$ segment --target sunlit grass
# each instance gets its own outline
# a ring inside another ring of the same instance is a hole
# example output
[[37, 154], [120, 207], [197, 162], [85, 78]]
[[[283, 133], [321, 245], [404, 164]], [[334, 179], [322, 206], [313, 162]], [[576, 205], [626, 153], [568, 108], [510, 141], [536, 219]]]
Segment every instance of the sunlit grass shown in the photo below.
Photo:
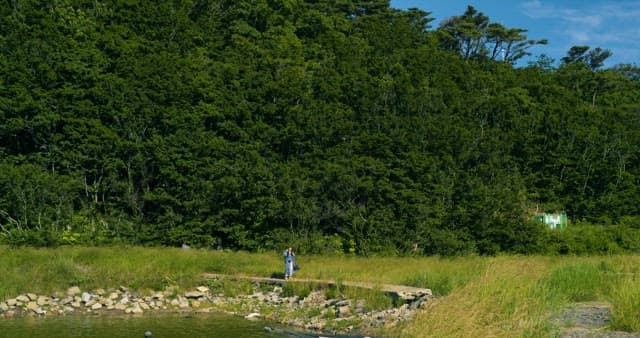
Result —
[[486, 269], [478, 278], [470, 280], [467, 284], [453, 289], [448, 296], [439, 298], [418, 315], [414, 321], [393, 332], [390, 336], [405, 337], [555, 337], [559, 329], [550, 318], [565, 308], [582, 301], [606, 301], [613, 304], [613, 327], [637, 332], [640, 315], [640, 283], [626, 281], [621, 284], [620, 276], [628, 276], [640, 260], [638, 256], [608, 257], [506, 257], [486, 258]]
[[[415, 319], [399, 328], [386, 329], [380, 336], [388, 337], [554, 337], [560, 329], [549, 319], [577, 302], [602, 301], [612, 304], [612, 328], [630, 331], [640, 331], [640, 255], [587, 257], [477, 257], [443, 258], [439, 257], [399, 258], [381, 257], [369, 258], [342, 256], [300, 256], [297, 263], [302, 267], [294, 279], [326, 279], [338, 282], [331, 287], [312, 282], [285, 284], [285, 294], [302, 296], [323, 288], [326, 296], [335, 297], [342, 295], [352, 299], [364, 299], [370, 309], [398, 306], [379, 291], [345, 287], [342, 283], [346, 281], [368, 282], [373, 285], [398, 284], [431, 288], [437, 297], [418, 313]], [[105, 248], [66, 247], [50, 249], [0, 247], [0, 300], [28, 292], [47, 294], [65, 291], [69, 286], [77, 285], [86, 290], [124, 286], [141, 291], [162, 289], [169, 286], [185, 289], [207, 284], [215, 291], [229, 296], [252, 291], [252, 283], [204, 280], [203, 273], [214, 273], [269, 277], [282, 275], [283, 263], [279, 253], [255, 253], [168, 248], [113, 247]]]

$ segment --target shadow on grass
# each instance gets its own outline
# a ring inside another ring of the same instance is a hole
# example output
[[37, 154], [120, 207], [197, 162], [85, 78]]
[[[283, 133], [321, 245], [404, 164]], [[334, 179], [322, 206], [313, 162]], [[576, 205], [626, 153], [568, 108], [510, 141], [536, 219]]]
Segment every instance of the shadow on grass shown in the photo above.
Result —
[[284, 279], [285, 277], [284, 273], [275, 273], [275, 272], [271, 274], [270, 277], [271, 278]]

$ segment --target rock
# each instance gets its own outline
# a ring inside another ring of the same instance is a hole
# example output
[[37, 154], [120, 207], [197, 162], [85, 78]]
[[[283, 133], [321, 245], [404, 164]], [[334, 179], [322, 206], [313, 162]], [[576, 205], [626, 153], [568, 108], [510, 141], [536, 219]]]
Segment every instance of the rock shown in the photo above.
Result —
[[349, 305], [345, 305], [337, 308], [337, 315], [342, 318], [351, 316], [352, 312], [350, 307]]
[[38, 315], [42, 316], [46, 314], [46, 311], [44, 310], [40, 307], [39, 307], [32, 311]]
[[6, 301], [6, 304], [10, 307], [15, 307], [17, 304], [17, 300], [15, 299], [10, 299]]
[[27, 303], [26, 308], [29, 310], [34, 311], [39, 307], [37, 303], [32, 301], [32, 302]]
[[126, 309], [125, 312], [125, 313], [134, 314], [140, 314], [144, 313], [144, 311], [137, 303], [135, 306], [131, 306]]
[[209, 288], [205, 286], [200, 286], [195, 289], [198, 291], [204, 293], [209, 292]]
[[186, 293], [185, 292], [185, 297], [188, 298], [200, 298], [204, 297], [204, 293], [203, 293], [199, 291], [191, 291]]
[[36, 294], [32, 293], [27, 293], [27, 295], [26, 295], [29, 299], [31, 301], [36, 301], [38, 297]]
[[81, 296], [81, 301], [84, 303], [90, 302], [88, 301], [91, 300], [92, 297], [91, 294], [87, 293], [88, 292], [83, 292]]
[[65, 305], [69, 304], [73, 302], [73, 298], [71, 297], [66, 297], [60, 300], [60, 304]]
[[93, 310], [97, 310], [102, 309], [103, 305], [99, 303], [94, 303], [96, 304], [91, 305], [91, 309]]
[[259, 313], [255, 312], [253, 313], [251, 313], [243, 317], [246, 319], [251, 320], [259, 320], [261, 316]]
[[25, 295], [18, 295], [20, 296], [16, 297], [16, 301], [22, 303], [27, 303], [31, 300]]
[[[325, 328], [326, 324], [326, 321], [324, 320], [314, 320], [305, 325], [305, 329], [307, 330], [316, 331], [321, 331]], [[325, 337], [323, 336], [318, 336], [321, 337]]]
[[114, 300], [119, 298], [119, 294], [115, 292], [111, 292], [108, 297], [109, 299]]
[[67, 295], [70, 296], [75, 296], [80, 294], [81, 293], [81, 289], [77, 286], [71, 286], [67, 291]]
[[351, 301], [347, 299], [343, 300], [341, 300], [335, 303], [335, 306], [338, 307], [348, 306], [351, 305]]
[[37, 304], [41, 306], [45, 305], [49, 305], [51, 303], [51, 299], [49, 297], [43, 296], [37, 297], [37, 301], [36, 299]]
[[3, 302], [1, 303], [0, 304], [0, 313], [2, 313], [8, 310], [9, 308], [9, 304], [8, 306], [7, 302]]
[[117, 311], [118, 310], [122, 311], [127, 309], [127, 305], [126, 304], [118, 303], [117, 304], [116, 303], [114, 307]]

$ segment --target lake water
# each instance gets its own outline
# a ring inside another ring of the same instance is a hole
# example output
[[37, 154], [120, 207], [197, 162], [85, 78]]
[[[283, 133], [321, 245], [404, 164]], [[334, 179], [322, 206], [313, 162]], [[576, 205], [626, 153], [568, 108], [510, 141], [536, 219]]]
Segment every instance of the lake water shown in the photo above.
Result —
[[171, 338], [182, 337], [197, 338], [226, 337], [249, 338], [272, 338], [289, 337], [288, 334], [268, 332], [263, 328], [269, 324], [259, 321], [249, 321], [242, 318], [215, 314], [174, 315], [148, 315], [136, 317], [132, 316], [104, 315], [78, 315], [55, 317], [30, 317], [0, 318], [0, 337], [23, 338], [65, 338], [80, 337], [103, 338], [144, 338], [147, 331], [152, 332], [152, 338]]

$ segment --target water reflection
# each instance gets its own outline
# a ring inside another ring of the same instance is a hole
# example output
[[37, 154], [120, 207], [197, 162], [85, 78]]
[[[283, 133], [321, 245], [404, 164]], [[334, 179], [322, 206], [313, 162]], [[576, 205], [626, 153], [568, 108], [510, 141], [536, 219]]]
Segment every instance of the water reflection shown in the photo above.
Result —
[[0, 319], [0, 336], [16, 338], [64, 338], [81, 337], [104, 338], [142, 338], [147, 331], [151, 332], [153, 338], [178, 337], [191, 337], [195, 338], [226, 337], [251, 338], [287, 337], [281, 333], [264, 331], [265, 323], [258, 321], [248, 321], [240, 318], [214, 314], [203, 314], [183, 316], [172, 314], [174, 315], [156, 315], [134, 316], [109, 315], [89, 316], [85, 315], [56, 317], [26, 317], [6, 319]]

